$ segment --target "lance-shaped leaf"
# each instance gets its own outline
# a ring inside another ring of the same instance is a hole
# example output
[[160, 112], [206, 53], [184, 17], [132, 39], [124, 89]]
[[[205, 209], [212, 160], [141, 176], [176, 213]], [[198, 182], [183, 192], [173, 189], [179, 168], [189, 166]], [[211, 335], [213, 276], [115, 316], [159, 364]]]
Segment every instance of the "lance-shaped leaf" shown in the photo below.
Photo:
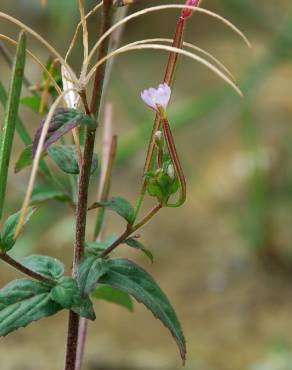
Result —
[[78, 267], [77, 276], [78, 285], [82, 295], [86, 295], [96, 286], [97, 282], [101, 276], [105, 274], [108, 268], [106, 259], [99, 259], [95, 257], [97, 256], [91, 255], [87, 256], [85, 255], [81, 261]]
[[150, 260], [152, 264], [153, 263], [154, 259], [153, 255], [150, 250], [149, 250], [141, 243], [138, 240], [133, 238], [130, 238], [125, 240], [125, 244], [126, 244], [131, 247], [142, 251]]
[[[79, 174], [80, 171], [77, 159], [77, 151], [75, 145], [58, 145], [54, 144], [48, 149], [48, 153], [50, 157], [57, 165], [63, 172], [70, 174]], [[96, 153], [94, 153], [91, 168], [91, 174], [93, 174], [97, 168], [98, 164], [98, 159]]]
[[60, 261], [52, 257], [40, 255], [32, 255], [27, 257], [26, 257], [21, 260], [22, 265], [23, 265], [31, 270], [40, 274], [46, 277], [55, 280], [59, 280], [57, 279], [61, 278], [64, 273], [64, 264]]
[[125, 199], [121, 197], [114, 197], [104, 202], [97, 202], [90, 206], [89, 209], [90, 210], [101, 207], [105, 207], [115, 212], [125, 219], [129, 224], [133, 224], [135, 215], [135, 212], [131, 204]]
[[103, 300], [117, 304], [131, 311], [133, 311], [134, 307], [132, 298], [129, 295], [129, 294], [119, 289], [111, 287], [111, 286], [104, 285], [100, 285], [95, 288], [91, 294], [92, 297], [98, 300]]
[[0, 336], [4, 336], [13, 331], [21, 327], [25, 327], [32, 322], [52, 315], [62, 309], [62, 307], [50, 298], [50, 287], [47, 286], [39, 282], [26, 279], [19, 279], [11, 282], [0, 290]]
[[146, 271], [136, 264], [131, 261], [124, 259], [111, 259], [107, 261], [108, 271], [99, 279], [98, 283], [109, 285], [124, 291], [134, 297], [138, 301], [144, 304], [170, 331], [177, 343], [181, 354], [182, 360], [185, 361], [186, 351], [186, 345], [184, 336], [179, 322], [175, 312], [168, 299], [164, 293], [154, 280]]
[[63, 192], [59, 190], [53, 189], [55, 188], [48, 186], [50, 185], [45, 185], [43, 186], [39, 186], [35, 187], [32, 194], [30, 203], [33, 204], [39, 203], [50, 200], [56, 200], [62, 202], [72, 202], [72, 199], [70, 195]]
[[[91, 128], [97, 128], [97, 122], [83, 112], [70, 108], [59, 108], [55, 110], [55, 111], [50, 122], [48, 131], [44, 145], [44, 150], [46, 150], [54, 143], [58, 140], [64, 135], [76, 127], [80, 125], [85, 125]], [[41, 134], [46, 118], [44, 118], [41, 123], [40, 127], [36, 131], [33, 143], [33, 156], [35, 155]]]
[[0, 151], [0, 220], [2, 217], [5, 197], [8, 171], [14, 135], [16, 124], [23, 79], [25, 63], [26, 47], [26, 40], [25, 33], [21, 31], [19, 38], [16, 54], [13, 67], [12, 76], [9, 92], [7, 103], [5, 109], [3, 129], [1, 134]]
[[[20, 215], [20, 211], [16, 213], [8, 217], [8, 218], [5, 222], [1, 231], [1, 244], [0, 246], [2, 251], [6, 252], [10, 250], [14, 245], [16, 241], [16, 239], [14, 239], [14, 236], [19, 219]], [[33, 214], [35, 210], [35, 208], [31, 207], [29, 207], [28, 211], [27, 211], [24, 224], [28, 222]]]

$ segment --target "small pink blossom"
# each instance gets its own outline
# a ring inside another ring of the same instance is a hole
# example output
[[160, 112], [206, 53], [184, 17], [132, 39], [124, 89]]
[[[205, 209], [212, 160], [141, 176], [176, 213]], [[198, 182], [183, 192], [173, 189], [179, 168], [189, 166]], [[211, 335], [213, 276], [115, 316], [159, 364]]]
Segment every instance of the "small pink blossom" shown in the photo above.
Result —
[[158, 111], [161, 106], [165, 111], [167, 108], [167, 106], [169, 102], [171, 94], [171, 90], [167, 83], [164, 83], [159, 85], [157, 89], [153, 88], [146, 89], [141, 93], [141, 97], [144, 102], [150, 107], [155, 110]]
[[[192, 14], [193, 10], [189, 9], [183, 9], [181, 16], [181, 18], [185, 19], [189, 17]], [[199, 5], [200, 1], [201, 0], [187, 0], [185, 4], [185, 5], [190, 6], [198, 7], [197, 6]]]

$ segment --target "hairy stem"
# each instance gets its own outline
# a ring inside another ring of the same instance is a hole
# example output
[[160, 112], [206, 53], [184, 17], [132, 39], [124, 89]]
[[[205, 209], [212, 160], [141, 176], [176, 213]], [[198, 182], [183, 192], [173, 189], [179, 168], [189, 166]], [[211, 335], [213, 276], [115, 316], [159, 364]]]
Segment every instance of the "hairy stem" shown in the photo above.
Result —
[[[90, 177], [90, 173], [94, 148], [96, 130], [87, 129], [83, 156], [83, 159], [78, 186], [78, 195], [76, 211], [76, 227], [74, 251], [73, 271], [73, 275], [75, 275], [77, 266], [82, 256], [84, 249], [84, 245], [86, 226], [87, 205], [88, 197], [88, 192]], [[79, 316], [70, 310], [69, 318], [66, 361], [65, 370], [74, 370], [76, 365], [77, 347], [79, 331]], [[106, 65], [102, 66], [104, 67], [97, 68], [96, 73], [91, 103], [91, 113], [97, 118], [99, 113], [104, 77], [104, 73]], [[103, 14], [101, 28], [101, 35], [104, 34], [111, 25], [112, 4], [112, 0], [104, 0], [103, 7]], [[108, 42], [104, 42], [100, 47], [98, 51], [98, 60], [102, 59], [106, 54], [108, 50]]]
[[52, 280], [40, 274], [29, 269], [8, 255], [9, 254], [0, 253], [0, 259], [2, 260], [11, 266], [24, 274], [25, 274], [34, 279], [47, 284], [54, 285], [55, 285], [55, 282]]

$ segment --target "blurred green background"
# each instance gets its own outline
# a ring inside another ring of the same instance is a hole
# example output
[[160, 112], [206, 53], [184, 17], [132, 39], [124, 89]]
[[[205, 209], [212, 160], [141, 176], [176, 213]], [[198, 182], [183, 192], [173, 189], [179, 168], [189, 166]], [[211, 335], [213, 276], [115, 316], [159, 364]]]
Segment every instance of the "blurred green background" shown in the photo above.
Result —
[[[228, 18], [243, 30], [252, 42], [253, 48], [249, 51], [233, 33], [218, 22], [200, 14], [194, 15], [188, 24], [186, 39], [212, 52], [233, 70], [246, 97], [241, 99], [205, 68], [185, 58], [181, 58], [170, 110], [170, 119], [188, 182], [188, 199], [183, 208], [164, 210], [142, 232], [142, 242], [154, 252], [155, 263], [152, 267], [139, 253], [118, 250], [119, 254], [135, 259], [149, 270], [167, 293], [181, 318], [188, 344], [187, 370], [292, 370], [292, 364], [292, 148], [292, 118], [291, 91], [292, 71], [292, 0], [265, 1], [241, 0], [204, 0], [203, 6]], [[115, 130], [119, 135], [119, 154], [115, 169], [112, 194], [124, 196], [134, 202], [138, 192], [147, 142], [154, 116], [139, 99], [140, 91], [161, 81], [167, 58], [167, 52], [143, 51], [120, 57], [116, 59], [107, 98], [114, 103]], [[96, 304], [97, 321], [90, 325], [84, 370], [178, 370], [181, 366], [174, 343], [165, 329], [141, 305], [135, 304], [134, 314], [103, 301]], [[0, 340], [1, 370], [41, 370], [63, 369], [67, 316], [65, 312], [43, 320]], [[63, 260], [70, 266], [74, 225], [70, 210], [54, 201], [40, 208], [15, 248], [14, 255], [20, 257], [29, 253], [50, 254]], [[1, 0], [1, 10], [15, 16], [41, 33], [64, 54], [78, 19], [77, 0], [48, 0], [48, 6], [43, 10], [38, 0]], [[172, 37], [177, 17], [177, 11], [167, 11], [145, 16], [129, 23], [123, 36], [122, 43], [153, 37]], [[16, 175], [10, 174], [7, 214], [20, 208], [29, 174], [27, 170]], [[39, 116], [22, 106], [21, 115], [31, 134], [39, 123]], [[26, 74], [33, 83], [39, 82], [40, 69], [28, 58]], [[1, 264], [0, 285], [19, 275]], [[45, 62], [48, 56], [45, 50], [31, 39], [28, 46]], [[0, 56], [0, 80], [7, 86], [9, 79], [9, 69]], [[15, 38], [18, 29], [1, 20], [0, 31]], [[120, 231], [123, 226], [114, 215], [108, 224], [107, 232]], [[81, 39], [71, 61], [73, 66], [78, 67], [82, 56]], [[92, 40], [98, 36], [98, 16], [90, 20]], [[130, 11], [148, 5], [178, 2], [144, 0]], [[17, 137], [14, 149], [14, 161], [24, 146]], [[95, 1], [87, 1], [88, 9], [94, 5]], [[92, 199], [97, 191], [93, 185]]]

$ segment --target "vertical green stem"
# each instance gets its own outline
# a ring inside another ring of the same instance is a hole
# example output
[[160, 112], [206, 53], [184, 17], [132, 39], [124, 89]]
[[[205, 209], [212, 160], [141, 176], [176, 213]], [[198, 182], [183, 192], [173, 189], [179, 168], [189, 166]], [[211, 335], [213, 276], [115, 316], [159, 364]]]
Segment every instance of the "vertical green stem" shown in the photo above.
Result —
[[0, 155], [0, 219], [2, 218], [4, 205], [7, 181], [8, 171], [11, 153], [12, 146], [17, 119], [18, 110], [22, 86], [25, 63], [26, 47], [26, 40], [25, 33], [21, 31], [19, 38], [17, 49], [12, 72], [12, 76], [8, 98], [5, 111], [4, 122], [1, 138]]

